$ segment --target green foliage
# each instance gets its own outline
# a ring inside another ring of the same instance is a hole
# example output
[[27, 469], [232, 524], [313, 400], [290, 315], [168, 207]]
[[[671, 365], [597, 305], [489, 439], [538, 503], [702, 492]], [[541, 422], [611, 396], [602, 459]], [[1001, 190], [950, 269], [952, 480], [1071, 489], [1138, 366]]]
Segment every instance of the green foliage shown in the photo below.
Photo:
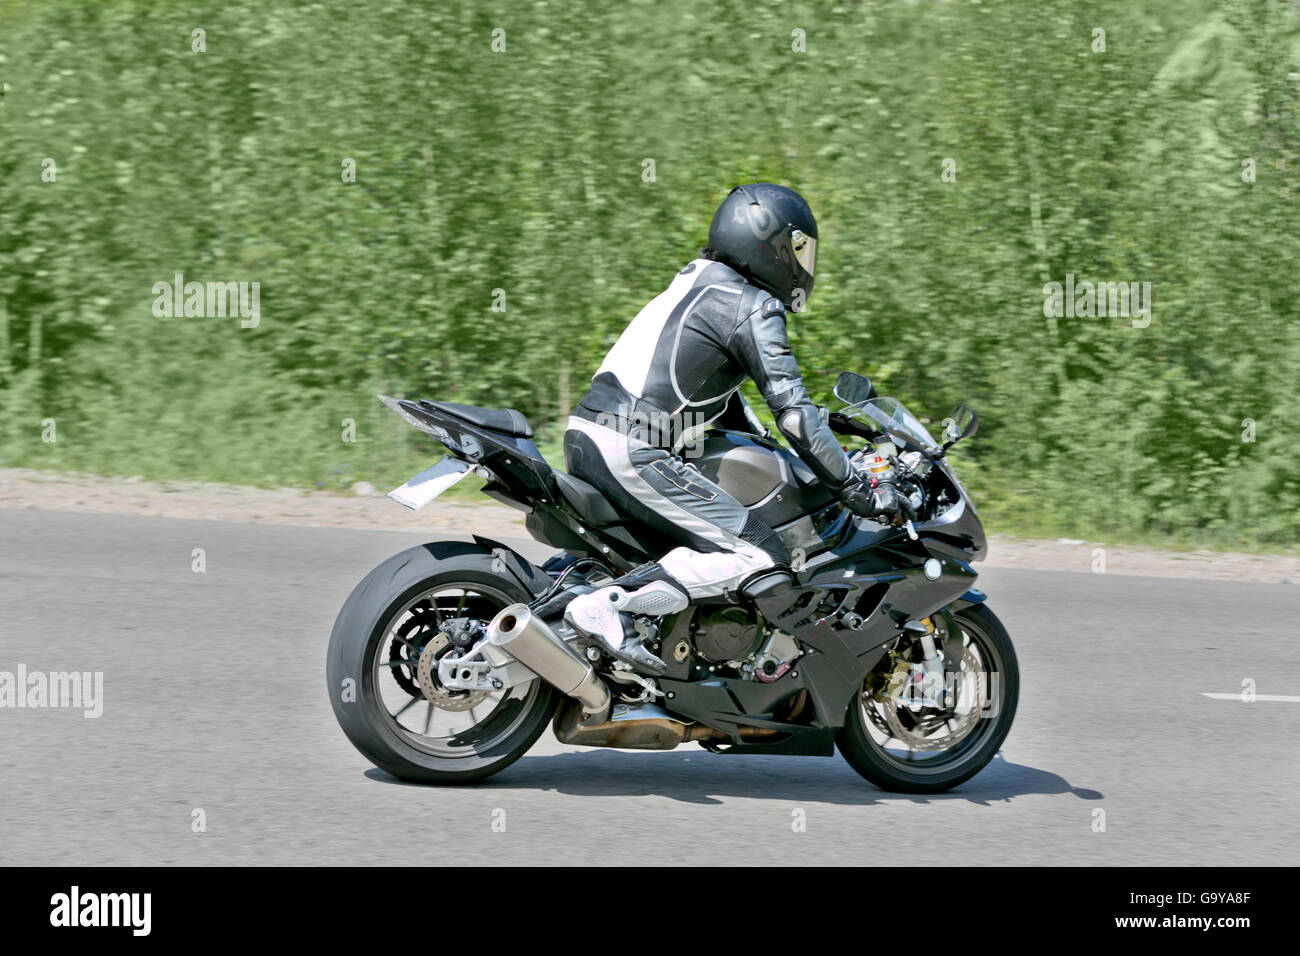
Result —
[[[1285, 546], [1300, 532], [1300, 281], [1298, 19], [1282, 0], [950, 3], [561, 2], [183, 3], [73, 0], [0, 9], [0, 457], [7, 463], [153, 476], [345, 486], [358, 479], [397, 483], [435, 449], [373, 400], [378, 391], [522, 408], [554, 448], [562, 419], [620, 329], [703, 243], [712, 208], [734, 182], [769, 177], [805, 192], [821, 224], [818, 290], [791, 330], [810, 389], [826, 398], [835, 373], [851, 367], [935, 420], [961, 400], [980, 411], [982, 427], [960, 464], [994, 529]], [[1096, 282], [1150, 281], [1155, 307], [1149, 328], [1122, 318], [1046, 318], [1043, 285], [1069, 275]], [[154, 317], [152, 286], [179, 273], [194, 281], [260, 282], [261, 324], [246, 330], [234, 318]], [[40, 442], [43, 418], [57, 420], [57, 443]], [[344, 418], [356, 421], [356, 444], [340, 441]], [[57, 181], [41, 181], [43, 158], [56, 160]], [[194, 29], [206, 31], [206, 53], [191, 52]], [[506, 291], [506, 315], [490, 311], [497, 288]], [[807, 53], [792, 52], [794, 29], [806, 31]], [[506, 30], [506, 52], [492, 52], [493, 29]], [[356, 183], [341, 179], [344, 158], [356, 160]], [[1093, 52], [1094, 28], [1106, 30], [1106, 52]], [[1242, 182], [1245, 158], [1256, 162], [1257, 182]], [[1254, 420], [1258, 440], [1243, 443], [1244, 419]]]

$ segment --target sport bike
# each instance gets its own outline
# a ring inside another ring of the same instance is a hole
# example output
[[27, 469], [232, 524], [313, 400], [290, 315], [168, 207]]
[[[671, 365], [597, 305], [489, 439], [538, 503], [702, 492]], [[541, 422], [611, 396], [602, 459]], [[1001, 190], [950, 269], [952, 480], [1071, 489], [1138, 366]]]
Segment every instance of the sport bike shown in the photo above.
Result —
[[846, 371], [834, 383], [840, 409], [824, 415], [836, 432], [861, 445], [849, 453], [855, 467], [894, 484], [904, 504], [897, 519], [856, 517], [791, 453], [761, 431], [712, 430], [684, 456], [778, 532], [794, 559], [791, 566], [751, 578], [736, 595], [695, 603], [678, 614], [633, 621], [648, 647], [668, 665], [665, 675], [643, 674], [564, 624], [562, 609], [567, 600], [670, 550], [676, 544], [622, 513], [593, 487], [543, 460], [519, 411], [379, 397], [407, 422], [444, 445], [449, 454], [389, 495], [408, 507], [419, 508], [472, 471], [484, 479], [483, 493], [525, 512], [528, 533], [557, 552], [538, 565], [498, 540], [436, 541], [396, 554], [365, 577], [345, 601], [332, 631], [327, 660], [328, 689], [335, 714], [348, 739], [374, 764], [401, 779], [447, 784], [469, 783], [498, 772], [524, 754], [550, 724], [558, 741], [573, 745], [662, 750], [693, 742], [713, 753], [833, 756], [836, 746], [856, 772], [884, 789], [918, 793], [942, 792], [972, 777], [990, 761], [1011, 728], [1018, 700], [1018, 666], [1010, 638], [973, 583], [987, 547], [979, 516], [945, 456], [953, 443], [976, 433], [977, 417], [962, 405], [944, 422], [939, 442], [898, 400], [878, 396], [865, 377]]

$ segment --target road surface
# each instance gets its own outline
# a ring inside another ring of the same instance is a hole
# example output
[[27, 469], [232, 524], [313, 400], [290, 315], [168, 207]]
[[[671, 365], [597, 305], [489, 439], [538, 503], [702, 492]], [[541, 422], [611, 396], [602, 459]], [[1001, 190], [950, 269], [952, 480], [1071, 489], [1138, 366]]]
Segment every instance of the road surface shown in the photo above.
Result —
[[[1020, 710], [1003, 752], [985, 771], [955, 791], [934, 798], [887, 794], [866, 783], [839, 758], [716, 756], [692, 744], [666, 754], [562, 747], [547, 732], [529, 755], [484, 784], [456, 789], [401, 784], [367, 764], [335, 725], [324, 687], [324, 653], [333, 618], [355, 581], [388, 555], [434, 535], [0, 509], [0, 672], [103, 672], [102, 716], [88, 720], [77, 708], [0, 708], [0, 763], [5, 769], [0, 864], [596, 864], [629, 861], [654, 864], [1300, 864], [1300, 700], [1262, 700], [1300, 696], [1300, 586], [991, 568], [980, 579], [1017, 645], [1022, 675]], [[1204, 696], [1239, 694], [1246, 678], [1256, 682], [1257, 702]], [[534, 559], [547, 553], [533, 542], [511, 542]], [[193, 570], [199, 548], [206, 569]]]

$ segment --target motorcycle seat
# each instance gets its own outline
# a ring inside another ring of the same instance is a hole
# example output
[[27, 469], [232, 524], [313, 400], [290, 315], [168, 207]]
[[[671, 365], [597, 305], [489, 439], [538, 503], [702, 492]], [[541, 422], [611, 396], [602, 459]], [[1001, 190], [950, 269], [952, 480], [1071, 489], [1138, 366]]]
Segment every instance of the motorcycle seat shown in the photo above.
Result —
[[596, 527], [603, 527], [627, 521], [598, 490], [586, 482], [557, 469], [551, 469], [557, 486], [562, 496], [584, 520]]
[[533, 438], [533, 431], [523, 414], [513, 408], [497, 409], [476, 407], [456, 403], [431, 401], [422, 399], [419, 404], [458, 418], [486, 429], [514, 437], [525, 438]]

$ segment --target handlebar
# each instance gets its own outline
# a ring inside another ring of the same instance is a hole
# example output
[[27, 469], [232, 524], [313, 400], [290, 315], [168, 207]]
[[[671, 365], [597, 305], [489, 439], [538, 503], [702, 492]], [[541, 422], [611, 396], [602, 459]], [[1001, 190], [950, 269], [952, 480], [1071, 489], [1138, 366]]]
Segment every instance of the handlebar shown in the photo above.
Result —
[[876, 436], [875, 432], [863, 423], [845, 416], [840, 412], [831, 412], [827, 420], [831, 429], [838, 434], [851, 435], [869, 440]]

